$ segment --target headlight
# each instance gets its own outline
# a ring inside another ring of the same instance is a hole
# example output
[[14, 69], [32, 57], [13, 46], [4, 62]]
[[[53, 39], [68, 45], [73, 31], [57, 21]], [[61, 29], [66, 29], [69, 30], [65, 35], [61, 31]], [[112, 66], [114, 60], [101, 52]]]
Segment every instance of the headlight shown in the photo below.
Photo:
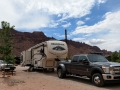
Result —
[[110, 68], [108, 67], [102, 66], [102, 70], [106, 73], [110, 73]]

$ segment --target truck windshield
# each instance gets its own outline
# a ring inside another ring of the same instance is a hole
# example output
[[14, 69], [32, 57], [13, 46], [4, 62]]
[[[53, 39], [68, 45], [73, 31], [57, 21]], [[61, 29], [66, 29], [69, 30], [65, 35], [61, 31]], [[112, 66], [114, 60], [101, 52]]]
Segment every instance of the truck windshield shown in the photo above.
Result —
[[100, 55], [88, 55], [88, 58], [90, 62], [108, 62], [108, 60], [104, 57]]

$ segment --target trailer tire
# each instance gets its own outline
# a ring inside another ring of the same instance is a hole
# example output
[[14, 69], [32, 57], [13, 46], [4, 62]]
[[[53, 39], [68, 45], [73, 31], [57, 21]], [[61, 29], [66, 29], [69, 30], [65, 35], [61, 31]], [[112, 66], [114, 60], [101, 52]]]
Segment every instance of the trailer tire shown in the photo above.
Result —
[[54, 68], [52, 68], [52, 72], [54, 72]]
[[57, 74], [59, 78], [65, 78], [66, 77], [66, 73], [63, 73], [63, 71], [60, 67], [57, 71]]
[[34, 67], [30, 67], [29, 70], [31, 72], [35, 71], [34, 70]]
[[43, 68], [43, 72], [46, 72], [48, 70], [45, 68]]

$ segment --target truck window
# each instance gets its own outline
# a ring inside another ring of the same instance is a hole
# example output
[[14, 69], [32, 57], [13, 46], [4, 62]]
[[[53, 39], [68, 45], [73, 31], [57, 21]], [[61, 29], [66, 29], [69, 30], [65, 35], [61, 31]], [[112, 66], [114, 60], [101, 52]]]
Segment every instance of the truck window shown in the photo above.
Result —
[[72, 62], [78, 62], [78, 60], [79, 56], [74, 56]]
[[81, 64], [83, 60], [87, 60], [87, 57], [85, 56], [80, 56], [79, 61]]

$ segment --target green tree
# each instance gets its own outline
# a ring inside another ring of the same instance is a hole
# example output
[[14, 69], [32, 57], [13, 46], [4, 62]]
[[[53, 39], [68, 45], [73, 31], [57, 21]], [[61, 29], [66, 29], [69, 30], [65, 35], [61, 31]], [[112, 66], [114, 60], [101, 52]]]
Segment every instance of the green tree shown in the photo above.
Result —
[[116, 51], [112, 53], [111, 57], [111, 61], [116, 62], [120, 62], [120, 51], [118, 52]]
[[117, 62], [120, 62], [120, 49], [118, 53], [118, 58]]
[[6, 61], [5, 62], [8, 64], [9, 63], [14, 63], [14, 56], [12, 55], [12, 51], [13, 47], [11, 38], [13, 35], [9, 32], [12, 30], [14, 30], [14, 26], [10, 27], [10, 24], [4, 21], [2, 21], [1, 24], [2, 30], [0, 30], [0, 54], [2, 55], [2, 59]]

